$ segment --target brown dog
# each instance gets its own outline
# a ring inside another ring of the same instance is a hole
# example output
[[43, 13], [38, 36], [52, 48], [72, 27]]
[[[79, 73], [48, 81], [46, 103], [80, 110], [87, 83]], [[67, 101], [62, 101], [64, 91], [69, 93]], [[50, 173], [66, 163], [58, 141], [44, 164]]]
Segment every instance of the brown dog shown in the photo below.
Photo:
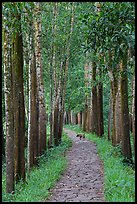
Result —
[[78, 134], [75, 136], [80, 138], [81, 141], [81, 138], [85, 138], [85, 134]]

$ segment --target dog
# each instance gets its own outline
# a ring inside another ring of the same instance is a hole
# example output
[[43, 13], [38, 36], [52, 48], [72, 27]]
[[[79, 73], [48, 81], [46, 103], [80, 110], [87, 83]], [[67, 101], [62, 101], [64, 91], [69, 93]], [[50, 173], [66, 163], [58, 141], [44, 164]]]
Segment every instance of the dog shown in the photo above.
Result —
[[81, 138], [85, 138], [85, 134], [78, 134], [75, 136], [80, 138], [81, 141]]

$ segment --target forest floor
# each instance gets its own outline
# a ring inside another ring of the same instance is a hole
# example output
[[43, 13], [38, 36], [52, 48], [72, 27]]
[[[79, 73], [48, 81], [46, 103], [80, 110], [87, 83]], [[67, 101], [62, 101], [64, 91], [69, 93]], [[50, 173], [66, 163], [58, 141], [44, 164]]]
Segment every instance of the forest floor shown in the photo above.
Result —
[[66, 156], [68, 161], [68, 166], [61, 178], [57, 183], [54, 189], [50, 190], [51, 195], [48, 200], [44, 201], [47, 202], [105, 202], [103, 191], [103, 165], [98, 155], [97, 151], [96, 144], [84, 138], [80, 139], [79, 137], [76, 137], [76, 133], [73, 131], [67, 129], [63, 129], [73, 141], [73, 144], [71, 148], [66, 152]]

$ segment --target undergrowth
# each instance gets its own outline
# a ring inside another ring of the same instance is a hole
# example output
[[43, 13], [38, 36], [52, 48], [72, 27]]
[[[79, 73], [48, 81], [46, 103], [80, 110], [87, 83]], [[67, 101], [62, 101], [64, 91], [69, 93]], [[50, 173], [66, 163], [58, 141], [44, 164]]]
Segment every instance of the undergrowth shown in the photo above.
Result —
[[40, 157], [39, 158], [39, 162], [37, 167], [33, 167], [33, 168], [28, 175], [28, 173], [26, 173], [26, 178], [27, 182], [23, 183], [21, 180], [15, 187], [15, 192], [12, 196], [12, 194], [6, 194], [5, 192], [6, 184], [5, 171], [5, 167], [3, 167], [2, 180], [2, 201], [5, 202], [38, 202], [43, 201], [47, 199], [49, 195], [49, 189], [53, 188], [56, 182], [60, 177], [63, 173], [67, 166], [67, 161], [65, 157], [64, 156], [65, 152], [68, 148], [72, 146], [72, 141], [64, 134], [63, 133], [62, 143], [58, 147], [52, 148], [48, 150]]
[[[104, 171], [104, 190], [105, 200], [109, 202], [135, 202], [135, 173], [134, 169], [127, 165], [123, 163], [123, 159], [124, 159], [121, 153], [121, 150], [119, 146], [115, 147], [112, 146], [110, 141], [109, 141], [103, 137], [104, 138], [100, 138], [93, 134], [89, 133], [85, 133], [86, 138], [96, 143], [100, 159], [103, 161]], [[66, 125], [65, 127], [75, 131], [77, 133], [83, 132], [79, 126], [77, 125]]]

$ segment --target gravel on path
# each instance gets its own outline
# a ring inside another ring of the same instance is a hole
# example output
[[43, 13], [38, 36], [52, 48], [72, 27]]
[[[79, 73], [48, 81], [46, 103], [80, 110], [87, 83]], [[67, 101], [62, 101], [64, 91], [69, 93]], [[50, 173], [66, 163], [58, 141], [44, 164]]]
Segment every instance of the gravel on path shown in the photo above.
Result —
[[79, 139], [81, 138], [76, 137], [76, 133], [73, 131], [68, 129], [64, 129], [64, 130], [73, 141], [73, 144], [71, 148], [67, 151], [66, 156], [66, 157], [68, 161], [68, 166], [64, 173], [60, 179], [55, 186], [54, 189], [50, 190], [51, 195], [49, 199], [44, 202], [105, 202], [103, 191], [103, 166], [97, 152], [96, 144], [90, 141], [85, 138]]

